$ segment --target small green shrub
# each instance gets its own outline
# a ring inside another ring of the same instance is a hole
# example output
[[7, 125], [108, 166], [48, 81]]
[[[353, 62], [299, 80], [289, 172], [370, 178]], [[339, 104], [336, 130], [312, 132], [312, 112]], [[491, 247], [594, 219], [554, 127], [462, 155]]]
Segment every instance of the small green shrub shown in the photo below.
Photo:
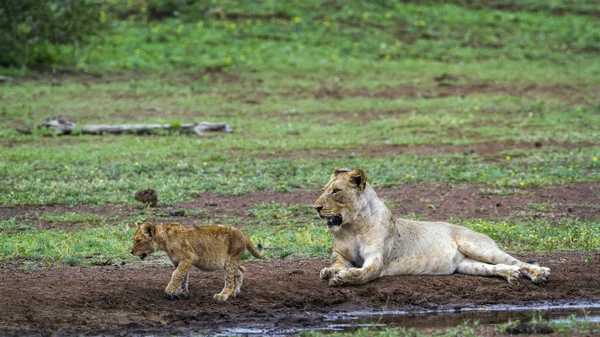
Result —
[[57, 1], [35, 0], [0, 0], [0, 66], [9, 67], [45, 67], [71, 63], [84, 46], [90, 42], [92, 37], [98, 34], [105, 25], [104, 13], [99, 3], [88, 0], [67, 0]]

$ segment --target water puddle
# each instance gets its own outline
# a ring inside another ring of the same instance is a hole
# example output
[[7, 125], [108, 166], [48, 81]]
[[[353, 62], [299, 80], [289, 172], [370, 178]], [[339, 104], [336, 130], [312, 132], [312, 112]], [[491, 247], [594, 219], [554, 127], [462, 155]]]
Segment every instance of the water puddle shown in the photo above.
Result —
[[525, 322], [540, 318], [554, 322], [566, 322], [574, 319], [600, 323], [600, 302], [580, 302], [576, 303], [558, 303], [535, 305], [496, 305], [458, 308], [445, 310], [392, 310], [344, 312], [329, 314], [305, 313], [306, 317], [299, 326], [291, 325], [279, 328], [262, 326], [229, 328], [223, 331], [223, 335], [290, 335], [309, 330], [327, 332], [354, 331], [363, 327], [378, 329], [398, 327], [411, 328], [445, 328], [454, 327], [467, 321], [471, 322], [478, 321], [480, 325], [490, 325], [501, 324], [517, 320]]

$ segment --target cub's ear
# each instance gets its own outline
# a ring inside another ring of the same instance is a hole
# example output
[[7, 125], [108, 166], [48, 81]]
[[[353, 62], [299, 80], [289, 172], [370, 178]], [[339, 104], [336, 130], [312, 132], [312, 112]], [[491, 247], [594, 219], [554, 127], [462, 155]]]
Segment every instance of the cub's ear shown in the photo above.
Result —
[[135, 222], [136, 228], [137, 229], [139, 230], [140, 226], [141, 223], [138, 221]]
[[351, 183], [356, 185], [361, 191], [363, 190], [365, 186], [367, 181], [366, 172], [362, 169], [358, 168], [348, 173], [348, 181]]
[[347, 168], [341, 167], [340, 168], [336, 168], [331, 177], [332, 178], [334, 178], [340, 175], [340, 174], [349, 172], [351, 171]]
[[150, 238], [156, 235], [156, 226], [150, 223], [145, 223], [141, 226], [141, 230], [144, 235]]

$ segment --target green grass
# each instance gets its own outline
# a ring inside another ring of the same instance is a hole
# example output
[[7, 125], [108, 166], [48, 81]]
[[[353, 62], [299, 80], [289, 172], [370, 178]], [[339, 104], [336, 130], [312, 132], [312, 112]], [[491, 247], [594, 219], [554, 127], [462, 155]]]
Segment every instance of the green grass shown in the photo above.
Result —
[[[220, 2], [203, 10], [183, 11], [180, 17], [157, 21], [147, 20], [148, 1], [118, 2], [104, 14], [112, 28], [81, 54], [74, 68], [58, 68], [54, 77], [20, 69], [0, 69], [16, 81], [0, 85], [0, 205], [7, 207], [57, 205], [102, 207], [106, 203], [136, 204], [132, 195], [138, 189], [155, 188], [162, 204], [195, 217], [211, 218], [209, 212], [180, 205], [200, 198], [208, 191], [221, 195], [237, 195], [259, 191], [318, 190], [336, 167], [365, 168], [370, 182], [377, 187], [400, 188], [406, 184], [467, 184], [480, 186], [479, 195], [525, 195], [538, 186], [600, 181], [600, 97], [597, 93], [600, 86], [600, 28], [594, 1], [508, 1], [508, 10], [484, 1], [433, 3], [306, 1]], [[95, 258], [127, 259], [132, 220], [150, 218], [152, 213], [102, 215], [55, 212], [0, 220], [0, 257], [43, 260], [52, 263], [84, 264]], [[266, 204], [250, 209], [243, 230], [271, 249], [266, 254], [278, 258], [328, 257], [332, 239], [308, 205]], [[506, 250], [592, 251], [598, 247], [598, 221], [559, 219], [552, 223], [524, 214], [517, 223], [504, 225], [505, 220], [450, 219], [493, 236]], [[28, 136], [17, 133], [14, 128], [38, 126], [45, 118], [59, 114], [83, 124], [225, 122], [233, 126], [234, 134], [208, 133], [203, 138], [175, 133], [159, 133], [148, 136], [47, 136], [41, 129]], [[38, 230], [33, 221], [89, 225], [74, 228]], [[462, 153], [482, 144], [498, 145], [498, 151], [484, 155]], [[226, 214], [217, 221], [236, 225], [241, 219]], [[541, 214], [553, 205], [536, 203], [529, 208]], [[390, 153], [397, 147], [412, 149], [417, 153]], [[423, 220], [426, 210], [406, 216]], [[118, 21], [117, 12], [134, 14]], [[435, 151], [445, 145], [450, 151]], [[524, 145], [542, 143], [541, 148]]]
[[[315, 0], [286, 2], [242, 3], [223, 1], [209, 9], [214, 13], [201, 18], [193, 13], [186, 13], [180, 18], [157, 22], [138, 22], [133, 15], [128, 20], [116, 20], [112, 22], [113, 31], [109, 42], [100, 43], [79, 61], [80, 68], [100, 64], [103, 68], [159, 70], [183, 68], [193, 69], [210, 67], [234, 71], [241, 69], [269, 69], [288, 72], [293, 68], [296, 73], [329, 71], [333, 69], [358, 71], [357, 65], [367, 66], [373, 62], [418, 59], [456, 63], [495, 60], [528, 60], [567, 64], [585, 62], [597, 71], [598, 59], [593, 56], [600, 40], [599, 24], [593, 15], [577, 15], [592, 7], [590, 3], [580, 4], [558, 3], [568, 10], [564, 16], [550, 16], [544, 11], [535, 12], [523, 11], [517, 14], [492, 8], [474, 9], [451, 4], [411, 4], [388, 1], [382, 2], [337, 4], [336, 2]], [[140, 1], [126, 9], [132, 12], [143, 11], [144, 1]], [[218, 14], [243, 13], [245, 17], [237, 19], [224, 18]], [[168, 53], [163, 52], [168, 45]]]
[[104, 217], [92, 214], [79, 214], [71, 212], [71, 213], [60, 214], [52, 213], [47, 213], [36, 218], [41, 221], [45, 221], [57, 223], [84, 223], [93, 224], [102, 223], [106, 221]]
[[[93, 226], [74, 230], [54, 229], [40, 230], [28, 225], [26, 221], [9, 220], [0, 222], [0, 259], [20, 258], [41, 260], [53, 264], [64, 262], [70, 264], [85, 263], [95, 259], [102, 258], [118, 261], [136, 258], [130, 256], [128, 251], [134, 232], [133, 224], [134, 219], [126, 219], [111, 225]], [[328, 258], [331, 252], [332, 236], [327, 230], [323, 220], [316, 218], [308, 205], [264, 204], [248, 211], [253, 217], [244, 221], [242, 230], [250, 236], [255, 244], [260, 243], [267, 248], [266, 258]], [[566, 218], [558, 221], [540, 220], [509, 221], [502, 219], [487, 220], [475, 219], [449, 219], [451, 223], [461, 225], [490, 236], [506, 251], [595, 251], [600, 245], [600, 223]], [[239, 224], [239, 219], [232, 219], [231, 224]], [[212, 222], [198, 222], [197, 225], [208, 225]], [[135, 218], [143, 221], [146, 217], [142, 215]], [[228, 223], [227, 219], [223, 219], [222, 223]]]
[[[100, 205], [105, 202], [119, 202], [136, 203], [131, 195], [135, 190], [151, 187], [159, 193], [161, 202], [167, 205], [191, 200], [201, 192], [212, 191], [221, 194], [240, 194], [262, 190], [285, 192], [304, 187], [315, 188], [324, 183], [336, 166], [361, 167], [367, 171], [369, 181], [375, 186], [400, 187], [404, 184], [430, 182], [488, 184], [516, 189], [553, 184], [600, 181], [600, 163], [594, 160], [595, 153], [600, 152], [598, 147], [586, 147], [575, 150], [554, 149], [543, 152], [533, 151], [520, 152], [518, 156], [488, 158], [475, 155], [451, 154], [424, 155], [408, 154], [393, 155], [378, 160], [363, 157], [327, 158], [269, 159], [240, 158], [236, 160], [219, 150], [199, 152], [192, 150], [202, 144], [203, 140], [182, 140], [163, 138], [133, 139], [103, 143], [80, 144], [80, 149], [67, 152], [54, 152], [30, 145], [0, 149], [8, 165], [0, 165], [0, 173], [4, 178], [4, 184], [0, 188], [0, 202], [8, 206], [22, 205], [64, 204], [69, 205], [92, 204]], [[171, 159], [174, 150], [186, 154], [180, 159]], [[154, 142], [153, 152], [149, 152], [146, 141]], [[178, 141], [181, 147], [173, 149], [173, 141]]]

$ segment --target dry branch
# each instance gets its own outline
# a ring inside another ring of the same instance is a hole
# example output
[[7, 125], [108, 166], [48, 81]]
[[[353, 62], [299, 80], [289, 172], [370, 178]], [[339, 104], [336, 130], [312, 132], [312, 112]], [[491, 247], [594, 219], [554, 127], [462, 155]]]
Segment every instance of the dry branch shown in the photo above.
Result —
[[[128, 133], [141, 134], [146, 134], [156, 130], [174, 130], [184, 132], [192, 132], [202, 137], [205, 131], [220, 131], [228, 133], [234, 132], [230, 125], [223, 123], [210, 123], [206, 122], [196, 123], [191, 123], [178, 125], [168, 124], [133, 124], [111, 125], [85, 125], [78, 128], [76, 123], [61, 116], [47, 120], [37, 128], [44, 128], [51, 129], [54, 135], [85, 134], [100, 135], [105, 133], [114, 134]], [[29, 134], [33, 132], [29, 129], [16, 129], [22, 133]]]

